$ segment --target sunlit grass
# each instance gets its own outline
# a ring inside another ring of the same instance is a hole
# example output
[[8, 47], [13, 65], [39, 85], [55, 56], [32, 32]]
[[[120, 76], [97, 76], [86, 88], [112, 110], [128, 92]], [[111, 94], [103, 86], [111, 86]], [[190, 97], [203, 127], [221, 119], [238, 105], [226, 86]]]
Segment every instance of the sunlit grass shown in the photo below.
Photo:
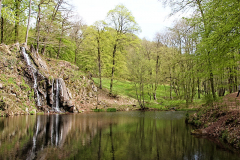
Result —
[[[186, 100], [170, 99], [170, 87], [167, 85], [159, 85], [156, 92], [157, 101], [153, 100], [152, 93], [151, 96], [151, 100], [147, 90], [148, 89], [145, 90], [144, 99], [146, 103], [146, 107], [159, 109], [162, 110], [168, 110], [168, 109], [173, 107], [182, 108], [186, 108]], [[113, 89], [113, 94], [118, 95], [131, 97], [137, 99], [136, 94], [135, 88], [133, 83], [129, 81], [119, 80], [114, 80]], [[110, 89], [110, 79], [104, 78], [102, 80], [102, 87], [108, 90]], [[197, 100], [193, 102], [197, 105], [202, 103], [202, 100]], [[99, 83], [99, 79], [97, 78], [93, 78], [94, 82], [98, 85]], [[175, 97], [176, 97], [175, 93], [172, 90], [172, 96]]]

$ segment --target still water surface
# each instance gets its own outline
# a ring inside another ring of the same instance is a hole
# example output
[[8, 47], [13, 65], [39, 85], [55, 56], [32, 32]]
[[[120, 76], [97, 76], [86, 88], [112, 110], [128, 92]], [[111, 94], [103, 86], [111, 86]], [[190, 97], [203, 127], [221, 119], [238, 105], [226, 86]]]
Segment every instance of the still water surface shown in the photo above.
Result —
[[95, 160], [99, 159], [132, 160], [136, 159], [141, 160], [159, 159], [164, 160], [223, 160], [240, 159], [239, 154], [235, 151], [230, 151], [215, 143], [205, 138], [197, 138], [189, 134], [193, 127], [184, 123], [185, 112], [121, 112], [109, 113], [103, 112], [101, 113], [73, 114], [71, 115], [51, 115], [23, 116], [4, 118], [0, 118], [0, 159], [65, 159], [84, 159]]

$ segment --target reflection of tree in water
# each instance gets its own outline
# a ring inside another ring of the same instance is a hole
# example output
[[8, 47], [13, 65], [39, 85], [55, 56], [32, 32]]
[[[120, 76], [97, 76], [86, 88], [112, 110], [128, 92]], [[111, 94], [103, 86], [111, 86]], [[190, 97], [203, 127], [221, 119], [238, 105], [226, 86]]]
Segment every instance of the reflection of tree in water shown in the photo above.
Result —
[[[159, 118], [147, 118], [148, 112], [141, 112], [138, 117], [134, 118], [135, 120], [130, 123], [126, 123], [122, 125], [116, 124], [114, 125], [110, 123], [107, 130], [98, 130], [97, 136], [94, 137], [90, 145], [85, 146], [81, 146], [79, 152], [73, 157], [79, 157], [87, 159], [154, 159], [152, 160], [159, 159], [171, 160], [174, 159], [217, 159], [226, 159], [230, 156], [228, 152], [222, 152], [217, 150], [214, 144], [210, 143], [204, 139], [198, 139], [190, 135], [191, 127], [187, 126], [184, 122], [184, 118], [180, 119], [174, 119], [175, 114], [169, 114], [174, 118], [168, 118], [167, 120]], [[156, 112], [153, 117], [158, 114], [160, 113]]]
[[[175, 118], [177, 113], [165, 112], [135, 112], [128, 115], [126, 114], [96, 113], [76, 115], [58, 115], [21, 117], [10, 119], [5, 119], [0, 123], [2, 127], [0, 133], [1, 149], [5, 149], [0, 151], [0, 159], [99, 159], [157, 159], [207, 159], [210, 157], [217, 159], [229, 159], [229, 153], [220, 151], [211, 143], [203, 139], [198, 139], [190, 135], [191, 127], [185, 125], [184, 119]], [[10, 143], [13, 147], [8, 147]], [[7, 150], [6, 148], [11, 148]]]

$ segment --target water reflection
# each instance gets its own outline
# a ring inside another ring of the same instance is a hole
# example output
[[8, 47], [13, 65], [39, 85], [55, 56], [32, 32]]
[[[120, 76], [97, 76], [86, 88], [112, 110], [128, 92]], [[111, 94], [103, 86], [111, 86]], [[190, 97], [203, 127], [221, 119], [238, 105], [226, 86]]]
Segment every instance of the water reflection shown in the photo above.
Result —
[[50, 115], [13, 117], [0, 119], [0, 159], [100, 159], [158, 159], [215, 159], [239, 159], [238, 155], [219, 148], [215, 143], [203, 138], [197, 138], [190, 135], [191, 126], [185, 125], [184, 120], [185, 112], [118, 112], [116, 113], [96, 113], [73, 115]]

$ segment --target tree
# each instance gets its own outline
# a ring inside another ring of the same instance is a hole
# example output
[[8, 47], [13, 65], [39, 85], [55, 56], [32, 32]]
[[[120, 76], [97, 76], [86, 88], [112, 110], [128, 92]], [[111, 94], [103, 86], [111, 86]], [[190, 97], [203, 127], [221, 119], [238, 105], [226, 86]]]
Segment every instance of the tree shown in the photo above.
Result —
[[74, 63], [77, 64], [77, 58], [80, 51], [80, 49], [81, 45], [85, 38], [85, 32], [87, 27], [84, 23], [82, 18], [78, 16], [76, 16], [76, 19], [74, 23], [73, 21], [73, 24], [71, 32], [71, 36], [75, 43], [76, 48], [75, 49], [75, 58]]
[[30, 23], [31, 11], [31, 4], [32, 0], [30, 0], [29, 3], [29, 10], [28, 21], [26, 34], [25, 41], [25, 42], [27, 45], [28, 35]]
[[133, 33], [139, 31], [139, 27], [135, 21], [135, 19], [132, 15], [130, 11], [123, 5], [117, 5], [114, 9], [109, 11], [107, 15], [107, 18], [109, 22], [109, 27], [112, 27], [114, 30], [113, 35], [114, 39], [112, 44], [113, 48], [112, 53], [112, 63], [111, 74], [110, 91], [110, 95], [112, 94], [113, 82], [116, 64], [116, 60], [118, 51], [121, 53], [122, 51], [120, 50], [124, 48], [123, 47], [119, 47], [124, 43], [125, 43], [127, 39], [126, 34], [131, 33]]
[[106, 24], [106, 22], [102, 21], [98, 21], [94, 23], [94, 28], [96, 29], [95, 36], [97, 43], [97, 57], [98, 67], [99, 83], [100, 81], [99, 85], [99, 88], [102, 89], [102, 56], [103, 46], [102, 44], [104, 39], [104, 35]]
[[147, 84], [148, 86], [149, 80], [149, 69], [151, 69], [153, 64], [151, 60], [148, 59], [146, 53], [145, 55], [144, 50], [143, 46], [139, 46], [135, 48], [132, 48], [129, 50], [128, 61], [129, 79], [133, 82], [135, 90], [137, 101], [138, 99], [139, 106], [143, 109], [145, 108], [145, 104], [146, 98], [145, 99], [146, 89]]
[[57, 55], [57, 59], [59, 59], [62, 46], [62, 41], [64, 37], [65, 32], [66, 32], [71, 29], [72, 25], [71, 21], [70, 23], [70, 18], [74, 17], [73, 16], [72, 13], [73, 12], [69, 10], [68, 12], [62, 13], [63, 15], [61, 17], [61, 32], [59, 36], [59, 43]]

